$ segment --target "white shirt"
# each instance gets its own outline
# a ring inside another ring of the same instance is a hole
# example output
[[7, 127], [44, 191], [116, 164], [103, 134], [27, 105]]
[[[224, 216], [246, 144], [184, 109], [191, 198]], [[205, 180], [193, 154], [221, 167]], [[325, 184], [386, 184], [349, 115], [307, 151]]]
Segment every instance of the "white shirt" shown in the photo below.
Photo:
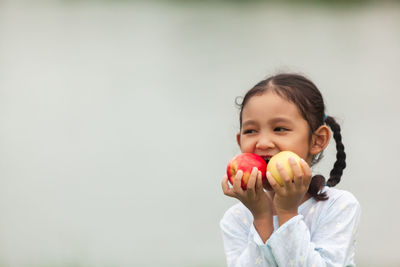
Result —
[[251, 213], [241, 202], [228, 209], [220, 222], [228, 267], [275, 266], [289, 267], [294, 266], [318, 267], [323, 266], [355, 266], [354, 260], [355, 248], [355, 238], [360, 217], [360, 205], [354, 196], [349, 192], [328, 187], [324, 187], [329, 199], [325, 201], [317, 201], [312, 197], [299, 206], [297, 215], [279, 227], [277, 216], [274, 216], [274, 231], [268, 240], [264, 244], [253, 224], [253, 217]]

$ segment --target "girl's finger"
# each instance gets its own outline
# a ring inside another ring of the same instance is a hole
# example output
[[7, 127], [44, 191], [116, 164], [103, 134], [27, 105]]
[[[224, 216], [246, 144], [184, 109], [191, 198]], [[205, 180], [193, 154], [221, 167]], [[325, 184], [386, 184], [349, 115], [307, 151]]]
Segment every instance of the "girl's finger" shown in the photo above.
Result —
[[292, 185], [292, 180], [287, 172], [283, 167], [281, 163], [277, 162], [276, 165], [278, 171], [280, 175], [284, 185], [282, 186], [287, 187], [291, 187]]
[[300, 164], [302, 168], [304, 174], [303, 183], [304, 184], [308, 186], [310, 184], [312, 177], [312, 173], [310, 168], [306, 161], [303, 159], [301, 159], [300, 162]]
[[223, 193], [228, 196], [233, 197], [235, 196], [234, 191], [233, 193], [232, 188], [230, 188], [228, 183], [228, 179], [227, 175], [224, 175], [221, 185], [222, 187]]
[[257, 177], [258, 170], [257, 167], [254, 167], [252, 170], [252, 171], [247, 182], [247, 189], [250, 189], [251, 190], [255, 188], [256, 181]]
[[258, 170], [257, 167], [254, 167], [252, 170], [252, 171], [247, 182], [247, 187], [246, 191], [249, 196], [254, 196], [255, 192], [255, 187], [257, 179]]
[[289, 159], [288, 160], [293, 172], [294, 177], [293, 178], [294, 185], [297, 187], [300, 187], [303, 183], [303, 171], [302, 171], [300, 166], [299, 165], [293, 157], [289, 157]]
[[269, 183], [271, 187], [274, 191], [274, 192], [278, 192], [278, 191], [282, 190], [282, 188], [269, 171], [267, 171], [266, 176]]
[[233, 191], [237, 193], [238, 194], [243, 194], [244, 192], [244, 191], [241, 186], [243, 174], [243, 172], [242, 170], [238, 170], [233, 180]]
[[263, 193], [263, 186], [262, 175], [261, 171], [258, 171], [256, 183], [256, 193], [258, 194]]

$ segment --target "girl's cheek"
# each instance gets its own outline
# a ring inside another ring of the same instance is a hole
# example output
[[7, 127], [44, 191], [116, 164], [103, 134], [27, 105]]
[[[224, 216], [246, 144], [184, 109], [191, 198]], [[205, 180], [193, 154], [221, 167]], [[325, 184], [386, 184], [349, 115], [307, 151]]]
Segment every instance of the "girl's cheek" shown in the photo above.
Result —
[[245, 143], [246, 144], [242, 144], [241, 149], [241, 150], [243, 153], [252, 152], [254, 150], [252, 145], [251, 147], [250, 145]]

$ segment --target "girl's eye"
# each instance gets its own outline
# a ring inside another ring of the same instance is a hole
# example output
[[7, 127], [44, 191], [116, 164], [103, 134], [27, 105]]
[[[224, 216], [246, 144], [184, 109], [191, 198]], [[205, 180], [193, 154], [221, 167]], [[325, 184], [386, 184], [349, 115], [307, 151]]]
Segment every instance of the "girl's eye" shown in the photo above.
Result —
[[251, 134], [256, 132], [257, 131], [250, 129], [246, 129], [248, 130], [244, 130], [243, 133], [246, 134]]
[[279, 132], [289, 131], [287, 130], [289, 129], [282, 127], [276, 127], [274, 130], [274, 131]]

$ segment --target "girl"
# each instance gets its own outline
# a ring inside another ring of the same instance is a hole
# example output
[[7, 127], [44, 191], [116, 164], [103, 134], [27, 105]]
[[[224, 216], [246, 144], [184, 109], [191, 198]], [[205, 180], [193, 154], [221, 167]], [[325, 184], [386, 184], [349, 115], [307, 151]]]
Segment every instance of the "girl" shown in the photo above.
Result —
[[[261, 172], [254, 168], [248, 181], [247, 190], [241, 188], [242, 171], [238, 172], [234, 179], [232, 188], [229, 186], [227, 176], [223, 177], [222, 188], [225, 195], [236, 198], [241, 201], [226, 211], [220, 223], [228, 266], [286, 266], [354, 266], [355, 237], [360, 215], [360, 206], [354, 196], [349, 192], [332, 188], [339, 183], [345, 165], [345, 155], [339, 126], [333, 117], [325, 115], [325, 107], [321, 93], [311, 81], [301, 75], [293, 74], [279, 74], [262, 81], [246, 93], [240, 106], [240, 131], [237, 135], [237, 142], [242, 152], [250, 152], [261, 156], [267, 161], [278, 152], [286, 150], [293, 151], [301, 157], [301, 169], [290, 157], [289, 162], [295, 177], [292, 182], [287, 173], [278, 163], [277, 168], [284, 182], [283, 186], [279, 185], [267, 171], [267, 181], [263, 182]], [[310, 167], [321, 159], [323, 150], [328, 146], [332, 129], [337, 149], [336, 160], [327, 183], [322, 175], [312, 176]]]

